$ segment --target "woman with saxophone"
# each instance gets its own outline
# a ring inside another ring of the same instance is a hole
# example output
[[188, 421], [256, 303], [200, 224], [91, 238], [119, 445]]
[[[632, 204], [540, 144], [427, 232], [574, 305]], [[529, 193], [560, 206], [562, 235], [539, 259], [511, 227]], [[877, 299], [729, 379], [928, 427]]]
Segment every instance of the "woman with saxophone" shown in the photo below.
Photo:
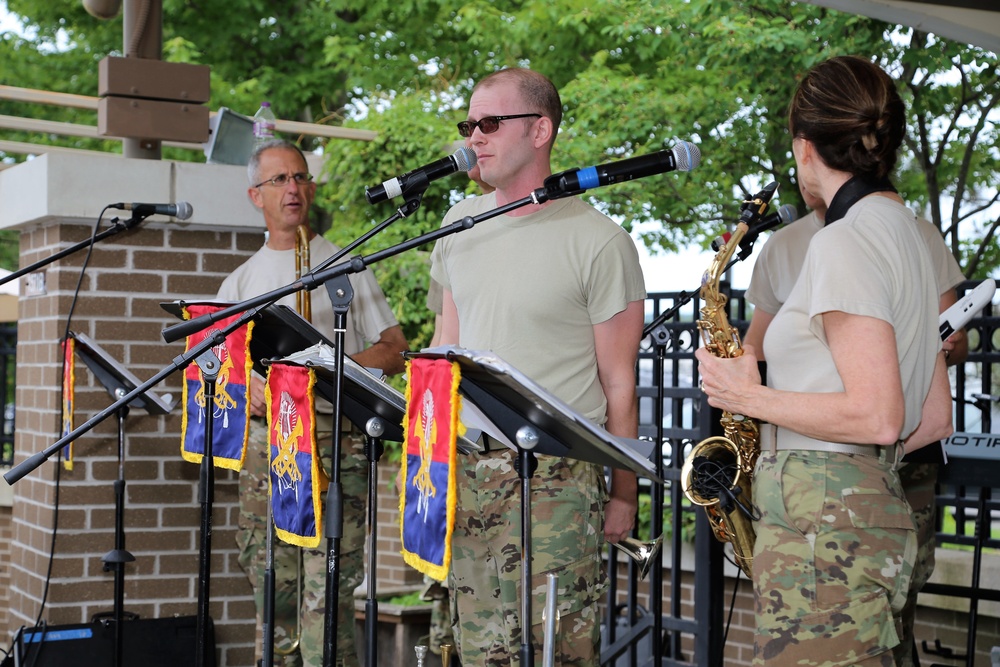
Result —
[[703, 349], [696, 351], [703, 388], [712, 407], [761, 420], [761, 452], [754, 475], [752, 495], [761, 513], [753, 555], [753, 578], [756, 612], [755, 665], [892, 665], [899, 613], [905, 600], [916, 547], [914, 527], [895, 467], [903, 452], [948, 435], [951, 430], [950, 392], [937, 330], [938, 291], [927, 250], [910, 212], [889, 181], [905, 131], [904, 107], [892, 81], [878, 66], [858, 57], [837, 57], [817, 65], [803, 78], [790, 104], [789, 121], [800, 187], [827, 205], [826, 226], [812, 238], [797, 281], [764, 335], [769, 386], [762, 386], [752, 345], [739, 358], [718, 358]]

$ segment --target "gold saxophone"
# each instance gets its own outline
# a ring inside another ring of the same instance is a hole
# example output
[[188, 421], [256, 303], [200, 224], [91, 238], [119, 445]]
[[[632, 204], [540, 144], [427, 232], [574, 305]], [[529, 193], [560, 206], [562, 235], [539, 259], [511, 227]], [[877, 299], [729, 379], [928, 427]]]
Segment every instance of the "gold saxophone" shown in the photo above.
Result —
[[[691, 502], [704, 507], [715, 536], [719, 541], [732, 543], [737, 566], [748, 576], [752, 577], [752, 558], [755, 536], [752, 520], [759, 517], [752, 503], [751, 487], [753, 470], [760, 452], [758, 423], [753, 419], [723, 411], [721, 422], [725, 436], [707, 438], [696, 445], [685, 460], [681, 473], [682, 490]], [[718, 252], [703, 279], [700, 294], [703, 303], [697, 323], [706, 349], [719, 358], [734, 358], [743, 354], [739, 332], [729, 324], [726, 312], [727, 297], [719, 291], [719, 282], [731, 258], [750, 226], [741, 221], [725, 246]]]

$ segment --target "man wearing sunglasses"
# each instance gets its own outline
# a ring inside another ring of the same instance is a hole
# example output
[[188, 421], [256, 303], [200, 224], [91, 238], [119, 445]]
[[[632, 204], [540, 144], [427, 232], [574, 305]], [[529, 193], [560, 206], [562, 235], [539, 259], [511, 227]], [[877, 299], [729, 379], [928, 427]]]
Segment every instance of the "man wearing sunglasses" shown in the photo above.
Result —
[[[577, 197], [519, 208], [438, 241], [432, 256], [432, 278], [444, 286], [441, 343], [491, 351], [586, 416], [618, 436], [635, 438], [638, 431], [634, 371], [643, 321], [644, 284], [634, 242], [619, 226]], [[487, 438], [484, 453], [460, 457], [459, 496], [452, 547], [452, 594], [456, 611], [455, 632], [462, 665], [519, 664], [520, 630], [530, 626], [538, 663], [543, 642], [541, 616], [547, 572], [557, 574], [560, 617], [555, 645], [557, 665], [597, 665], [599, 661], [598, 605], [605, 581], [601, 557], [604, 540], [615, 542], [630, 534], [636, 510], [636, 479], [632, 473], [614, 470], [609, 496], [600, 466], [566, 458], [539, 456], [531, 482], [533, 620], [520, 619], [520, 493], [513, 451]], [[507, 69], [488, 76], [474, 88], [467, 119], [457, 126], [477, 155], [481, 178], [496, 191], [459, 202], [445, 217], [444, 225], [526, 197], [551, 174], [550, 156], [562, 115], [559, 93], [545, 76], [525, 69]]]
[[[255, 148], [248, 163], [249, 199], [262, 212], [268, 233], [263, 247], [224, 280], [217, 297], [223, 301], [240, 301], [295, 282], [298, 227], [307, 226], [316, 188], [299, 147], [283, 140], [272, 140]], [[275, 580], [275, 664], [321, 667], [323, 655], [326, 573], [326, 549], [301, 549], [276, 540], [274, 558]], [[341, 481], [343, 488], [343, 531], [340, 547], [338, 626], [336, 666], [359, 666], [354, 643], [354, 590], [363, 580], [363, 551], [365, 534], [368, 463], [364, 455], [364, 438], [359, 430], [346, 421], [342, 425]], [[259, 639], [263, 597], [262, 592], [268, 495], [269, 452], [263, 379], [255, 374], [251, 380], [251, 421], [248, 449], [239, 482], [240, 517], [237, 541], [241, 550], [239, 559], [254, 587]], [[365, 367], [382, 369], [387, 375], [402, 372], [405, 364], [401, 354], [409, 345], [371, 271], [349, 276], [355, 293], [347, 317], [345, 353]], [[332, 341], [335, 336], [333, 305], [324, 287], [312, 292], [311, 324]], [[332, 435], [332, 406], [324, 400], [316, 400], [316, 432], [325, 470], [330, 472], [329, 445]], [[336, 253], [338, 247], [309, 230], [309, 256], [314, 265]], [[278, 303], [296, 307], [294, 295], [284, 296]], [[257, 659], [261, 657], [258, 640]]]

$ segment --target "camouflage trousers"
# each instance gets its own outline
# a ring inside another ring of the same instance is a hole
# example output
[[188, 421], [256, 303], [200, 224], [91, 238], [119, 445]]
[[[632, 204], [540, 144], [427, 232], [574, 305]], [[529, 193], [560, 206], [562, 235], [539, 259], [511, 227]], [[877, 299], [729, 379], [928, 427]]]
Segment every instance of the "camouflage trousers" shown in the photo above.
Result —
[[[273, 565], [275, 583], [274, 626], [275, 664], [284, 667], [322, 667], [323, 652], [327, 559], [325, 538], [317, 549], [304, 549], [275, 540]], [[358, 667], [359, 661], [355, 647], [354, 590], [363, 581], [368, 463], [364, 453], [364, 438], [359, 432], [342, 434], [341, 481], [343, 488], [343, 531], [340, 546], [336, 666]], [[240, 548], [239, 562], [247, 574], [253, 588], [257, 613], [256, 659], [261, 659], [263, 592], [268, 491], [268, 466], [267, 429], [262, 419], [252, 419], [247, 456], [239, 480], [240, 515], [237, 542]], [[331, 443], [330, 420], [319, 415], [318, 420], [317, 442], [322, 454], [322, 465], [329, 472]], [[299, 641], [297, 647], [293, 645], [297, 633]]]
[[900, 644], [895, 647], [894, 656], [897, 667], [911, 667], [915, 664], [914, 657], [914, 627], [918, 594], [932, 574], [935, 566], [936, 535], [934, 522], [935, 514], [935, 489], [938, 473], [938, 463], [907, 463], [900, 469], [899, 474], [905, 496], [911, 508], [917, 536], [918, 550], [905, 606], [902, 612], [902, 632], [900, 636]]
[[[521, 625], [521, 506], [520, 479], [514, 467], [515, 453], [504, 450], [459, 457], [458, 483], [459, 495], [452, 546], [452, 576], [450, 580], [454, 632], [459, 656], [464, 667], [520, 664]], [[599, 602], [607, 583], [601, 556], [603, 541], [603, 507], [608, 495], [598, 466], [574, 460], [539, 455], [537, 469], [531, 479], [532, 617], [530, 624], [536, 664], [541, 664], [544, 640], [541, 616], [546, 597], [548, 572], [557, 574], [559, 622], [555, 643], [556, 664], [596, 666], [599, 662]]]
[[447, 586], [447, 582], [441, 583], [425, 575], [424, 579], [425, 591], [429, 592], [429, 598], [431, 605], [431, 612], [428, 639], [429, 651], [435, 655], [441, 655], [441, 645], [446, 644], [455, 646], [452, 625], [450, 597]]
[[754, 665], [893, 665], [892, 649], [899, 641], [900, 617], [907, 595], [916, 554], [916, 537], [910, 510], [891, 462], [869, 457], [810, 451], [780, 451], [775, 454], [764, 452], [758, 461], [753, 484], [753, 496], [762, 513], [755, 544], [753, 572], [756, 613]]

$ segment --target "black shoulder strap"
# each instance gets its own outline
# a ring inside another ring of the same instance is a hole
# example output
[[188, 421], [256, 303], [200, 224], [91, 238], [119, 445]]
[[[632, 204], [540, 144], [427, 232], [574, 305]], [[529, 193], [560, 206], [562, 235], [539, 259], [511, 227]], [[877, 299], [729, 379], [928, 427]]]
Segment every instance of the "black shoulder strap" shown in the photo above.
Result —
[[897, 192], [895, 188], [887, 178], [877, 181], [868, 180], [858, 176], [854, 176], [839, 189], [832, 199], [825, 216], [824, 224], [828, 225], [844, 217], [848, 210], [858, 201], [869, 194], [888, 191]]

